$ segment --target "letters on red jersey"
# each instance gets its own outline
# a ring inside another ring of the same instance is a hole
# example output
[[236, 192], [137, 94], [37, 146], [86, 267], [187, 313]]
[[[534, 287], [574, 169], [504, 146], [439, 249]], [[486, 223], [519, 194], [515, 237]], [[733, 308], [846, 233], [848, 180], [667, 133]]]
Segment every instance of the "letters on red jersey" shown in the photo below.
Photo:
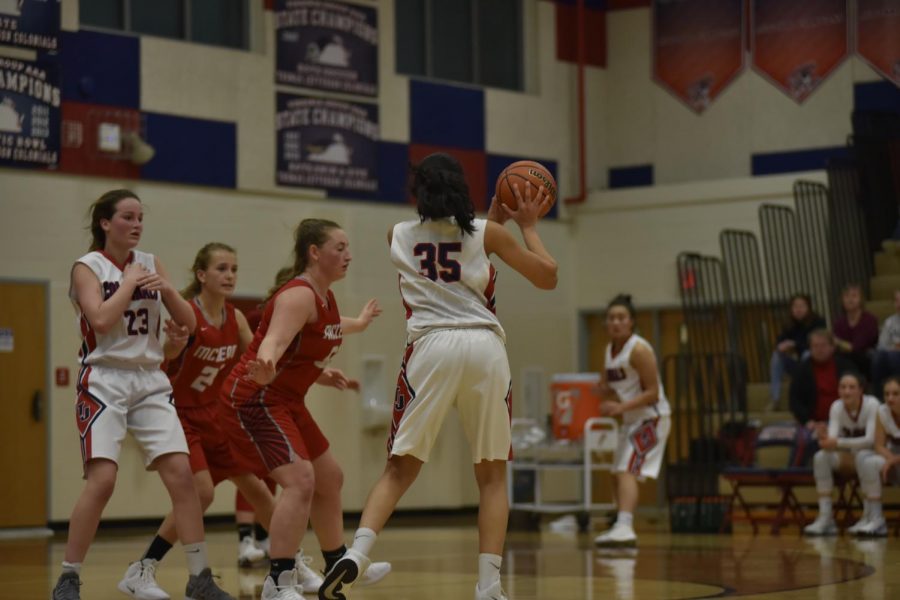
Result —
[[172, 384], [176, 408], [206, 406], [215, 401], [223, 381], [238, 360], [239, 333], [234, 306], [226, 302], [225, 317], [221, 327], [216, 327], [207, 320], [196, 301], [191, 301], [191, 305], [196, 315], [197, 327], [194, 334], [179, 357], [170, 363], [166, 370]]
[[[291, 342], [276, 366], [276, 379], [265, 387], [267, 394], [266, 398], [270, 398], [269, 392], [301, 400], [308, 389], [317, 379], [338, 350], [342, 342], [342, 333], [340, 315], [334, 296], [330, 290], [324, 300], [316, 294], [317, 320], [304, 326]], [[266, 303], [262, 318], [252, 341], [224, 385], [223, 393], [235, 402], [247, 401], [263, 388], [245, 378], [247, 362], [256, 358], [258, 349], [268, 330], [278, 295], [293, 287], [313, 287], [304, 279], [298, 276], [287, 283]]]

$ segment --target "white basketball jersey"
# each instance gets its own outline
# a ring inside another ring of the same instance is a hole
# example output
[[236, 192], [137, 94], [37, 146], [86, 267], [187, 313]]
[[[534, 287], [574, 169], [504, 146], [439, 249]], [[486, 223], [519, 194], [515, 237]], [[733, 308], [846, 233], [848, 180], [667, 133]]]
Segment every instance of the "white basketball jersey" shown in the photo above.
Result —
[[[70, 288], [70, 296], [78, 315], [78, 325], [82, 334], [83, 341], [79, 355], [83, 364], [107, 366], [121, 368], [158, 367], [164, 358], [159, 336], [161, 298], [159, 291], [146, 291], [136, 288], [131, 301], [121, 318], [108, 333], [102, 334], [94, 330], [82, 312], [74, 295], [74, 290]], [[111, 297], [119, 287], [123, 278], [123, 270], [101, 251], [92, 251], [75, 261], [88, 266], [99, 279], [103, 301]], [[128, 260], [141, 264], [150, 272], [155, 272], [154, 255], [134, 250]]]
[[473, 223], [476, 229], [473, 234], [463, 234], [453, 219], [443, 219], [436, 221], [406, 221], [394, 226], [391, 247], [391, 258], [399, 272], [401, 296], [406, 309], [408, 340], [412, 342], [431, 330], [449, 328], [486, 327], [494, 330], [505, 342], [505, 334], [495, 314], [494, 303], [495, 270], [484, 251], [485, 219], [476, 219]]
[[[643, 389], [641, 385], [639, 373], [630, 363], [631, 353], [638, 344], [647, 346], [653, 352], [652, 348], [648, 342], [634, 333], [625, 343], [620, 352], [612, 357], [612, 343], [607, 345], [605, 353], [605, 377], [607, 385], [616, 393], [623, 402], [627, 402], [642, 393]], [[671, 415], [671, 410], [660, 379], [659, 390], [659, 395], [657, 403], [623, 413], [623, 419], [625, 423], [631, 423]]]
[[896, 422], [889, 406], [885, 404], [878, 406], [877, 415], [881, 423], [886, 435], [886, 445], [894, 451], [900, 450], [900, 427]]
[[839, 399], [833, 402], [830, 409], [828, 428], [828, 436], [838, 439], [838, 447], [856, 450], [868, 448], [872, 448], [874, 443], [874, 435], [875, 421], [880, 403], [876, 397], [868, 395], [864, 395], [858, 412], [855, 416], [848, 413], [845, 403]]

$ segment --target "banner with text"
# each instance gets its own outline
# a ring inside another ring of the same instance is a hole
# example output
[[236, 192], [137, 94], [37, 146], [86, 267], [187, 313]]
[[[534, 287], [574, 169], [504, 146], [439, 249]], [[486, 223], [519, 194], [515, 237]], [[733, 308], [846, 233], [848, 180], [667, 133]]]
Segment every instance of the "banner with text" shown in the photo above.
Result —
[[653, 4], [654, 61], [653, 70], [655, 81], [665, 88], [697, 113], [702, 113], [744, 68], [744, 53], [743, 0], [655, 0]]
[[0, 45], [8, 45], [53, 52], [58, 50], [60, 26], [60, 0], [0, 0]]
[[896, 0], [857, 0], [857, 52], [868, 64], [886, 78], [900, 86], [900, 3]]
[[753, 0], [751, 14], [751, 37], [754, 68], [782, 91], [799, 103], [803, 102], [847, 56], [849, 48], [847, 0]]
[[325, 189], [335, 192], [350, 192], [355, 197], [375, 195], [378, 189], [377, 168], [377, 143], [379, 138], [378, 109], [376, 105], [356, 103], [278, 93], [276, 103], [277, 170], [276, 183], [282, 185]]
[[326, 0], [277, 0], [276, 5], [276, 83], [344, 93], [374, 96], [378, 94], [378, 38], [376, 8]]
[[0, 165], [27, 167], [55, 167], [59, 159], [60, 137], [60, 114], [61, 96], [57, 69], [54, 64], [30, 62], [0, 57]]

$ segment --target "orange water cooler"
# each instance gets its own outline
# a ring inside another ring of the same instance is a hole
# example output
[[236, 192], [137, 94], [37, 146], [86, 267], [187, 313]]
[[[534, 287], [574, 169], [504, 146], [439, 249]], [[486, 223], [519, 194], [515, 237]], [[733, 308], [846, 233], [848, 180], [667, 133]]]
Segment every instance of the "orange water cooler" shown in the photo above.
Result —
[[568, 374], [555, 374], [551, 379], [552, 412], [551, 416], [552, 430], [554, 438], [560, 440], [580, 440], [583, 436], [585, 422], [591, 418], [600, 416], [600, 399], [598, 387], [600, 383], [600, 373], [570, 373]]

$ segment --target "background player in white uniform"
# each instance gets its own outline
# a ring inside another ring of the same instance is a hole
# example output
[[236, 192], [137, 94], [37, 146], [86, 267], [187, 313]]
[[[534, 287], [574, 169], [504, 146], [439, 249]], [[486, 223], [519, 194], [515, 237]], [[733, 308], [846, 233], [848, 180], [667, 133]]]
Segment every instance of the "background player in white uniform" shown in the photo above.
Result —
[[62, 573], [53, 591], [52, 600], [75, 600], [79, 598], [80, 569], [116, 480], [118, 457], [126, 431], [130, 431], [143, 449], [146, 468], [158, 471], [172, 499], [177, 527], [186, 552], [190, 576], [184, 596], [190, 600], [232, 599], [215, 585], [207, 561], [201, 507], [193, 482], [184, 435], [172, 402], [169, 380], [159, 367], [164, 355], [159, 338], [161, 314], [160, 303], [164, 303], [175, 323], [193, 329], [196, 323], [193, 311], [168, 281], [164, 269], [155, 256], [135, 250], [142, 234], [142, 204], [129, 190], [113, 190], [100, 197], [92, 207], [91, 229], [93, 240], [89, 253], [79, 259], [72, 268], [70, 295], [76, 308], [83, 338], [76, 410], [86, 483], [71, 515]]
[[[849, 371], [841, 376], [839, 382], [840, 400], [831, 405], [827, 428], [819, 427], [817, 431], [820, 449], [814, 454], [813, 469], [818, 495], [819, 513], [815, 521], [804, 528], [804, 534], [812, 536], [837, 535], [837, 530], [832, 511], [833, 471], [852, 472], [855, 468], [855, 454], [861, 450], [872, 449], [874, 444], [877, 409], [880, 403], [874, 396], [864, 395], [865, 381], [862, 375]], [[854, 528], [860, 527], [859, 522]]]
[[887, 535], [887, 527], [882, 510], [882, 483], [900, 485], [900, 377], [890, 377], [884, 383], [883, 390], [885, 403], [877, 407], [877, 412], [874, 443], [874, 450], [860, 450], [856, 456], [856, 465], [862, 490], [865, 496], [865, 509], [862, 520], [851, 528], [851, 533], [861, 536], [883, 537]]
[[[487, 257], [493, 253], [539, 288], [553, 289], [557, 281], [557, 265], [537, 235], [536, 223], [548, 201], [542, 190], [533, 198], [529, 191], [523, 198], [516, 188], [519, 207], [515, 212], [493, 201], [488, 220], [476, 219], [462, 169], [452, 156], [432, 153], [413, 169], [411, 186], [420, 219], [397, 224], [388, 234], [392, 260], [399, 272], [402, 299], [407, 312], [408, 344], [398, 381], [386, 469], [368, 497], [351, 550], [328, 571], [318, 598], [344, 600], [348, 589], [368, 567], [371, 548], [402, 495], [415, 480], [432, 447], [448, 409], [456, 406], [470, 445], [480, 497], [479, 520], [479, 579], [475, 589], [475, 599], [505, 599], [500, 583], [501, 557], [507, 524], [506, 465], [510, 452], [510, 374], [505, 348], [505, 335], [494, 312], [494, 270]], [[510, 217], [520, 226], [526, 247], [522, 248], [502, 225]]]
[[619, 295], [608, 304], [606, 315], [607, 330], [612, 341], [606, 347], [603, 379], [601, 385], [601, 414], [608, 416], [622, 416], [623, 423], [614, 460], [614, 493], [618, 509], [617, 519], [613, 527], [596, 538], [595, 543], [600, 546], [626, 546], [636, 544], [636, 535], [633, 528], [633, 515], [639, 496], [638, 483], [646, 477], [657, 479], [662, 462], [670, 427], [670, 408], [660, 381], [655, 354], [650, 344], [644, 339], [634, 333], [635, 312], [629, 295]]

